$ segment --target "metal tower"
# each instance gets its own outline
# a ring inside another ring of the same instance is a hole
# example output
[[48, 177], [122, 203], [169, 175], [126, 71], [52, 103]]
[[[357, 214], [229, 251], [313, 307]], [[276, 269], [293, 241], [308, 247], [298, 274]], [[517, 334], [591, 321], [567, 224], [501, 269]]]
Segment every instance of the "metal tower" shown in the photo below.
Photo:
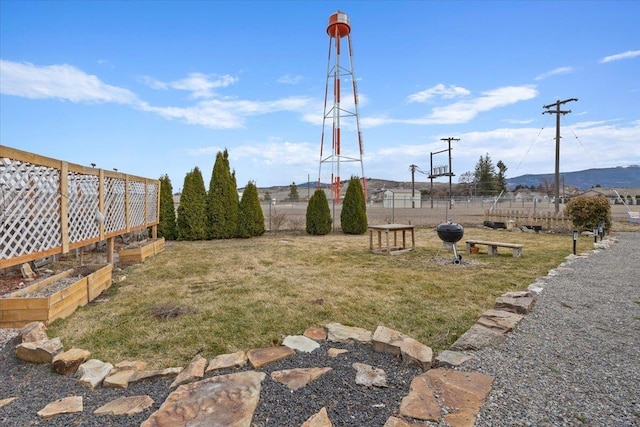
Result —
[[[323, 167], [331, 169], [330, 183], [331, 187], [331, 195], [336, 203], [340, 203], [340, 197], [341, 188], [340, 184], [341, 162], [360, 162], [360, 174], [366, 201], [366, 182], [363, 164], [363, 143], [360, 129], [358, 105], [357, 84], [353, 66], [352, 43], [350, 34], [351, 30], [349, 19], [345, 13], [338, 11], [329, 17], [329, 22], [326, 30], [329, 37], [329, 47], [325, 93], [323, 122], [320, 152], [320, 161], [318, 183], [318, 189], [322, 181]], [[356, 132], [359, 157], [355, 154], [343, 155], [341, 135], [341, 128], [344, 124], [345, 130]], [[345, 103], [342, 103], [342, 92], [341, 81], [352, 82], [353, 105], [350, 105], [350, 99], [345, 97]], [[325, 137], [325, 130], [329, 123], [331, 123], [331, 134], [332, 152], [328, 155], [324, 153]], [[348, 63], [345, 67], [341, 62], [341, 40], [346, 37], [348, 44]], [[329, 84], [333, 85], [333, 100], [331, 104], [329, 98]]]

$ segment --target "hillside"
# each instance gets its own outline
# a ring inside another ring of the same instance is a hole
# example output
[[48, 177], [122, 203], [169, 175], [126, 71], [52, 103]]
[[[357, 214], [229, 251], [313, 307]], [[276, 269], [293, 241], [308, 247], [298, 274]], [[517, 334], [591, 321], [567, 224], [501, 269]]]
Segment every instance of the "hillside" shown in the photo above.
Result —
[[[640, 188], [640, 165], [632, 165], [634, 166], [593, 169], [589, 169], [581, 171], [569, 172], [561, 173], [561, 179], [564, 179], [564, 185], [576, 187], [582, 190], [586, 190], [590, 188], [598, 185], [605, 188]], [[507, 184], [510, 189], [518, 185], [535, 186], [539, 185], [544, 180], [553, 182], [554, 178], [554, 173], [548, 174], [529, 174], [507, 179]]]

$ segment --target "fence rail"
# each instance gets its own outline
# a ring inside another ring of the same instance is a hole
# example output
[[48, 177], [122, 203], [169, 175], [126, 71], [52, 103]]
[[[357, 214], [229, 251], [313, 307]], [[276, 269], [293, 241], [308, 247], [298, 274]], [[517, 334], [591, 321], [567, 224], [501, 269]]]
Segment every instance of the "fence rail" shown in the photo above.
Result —
[[73, 249], [147, 227], [155, 227], [159, 221], [160, 181], [96, 168], [90, 168], [0, 145], [0, 269], [56, 254], [66, 253]]

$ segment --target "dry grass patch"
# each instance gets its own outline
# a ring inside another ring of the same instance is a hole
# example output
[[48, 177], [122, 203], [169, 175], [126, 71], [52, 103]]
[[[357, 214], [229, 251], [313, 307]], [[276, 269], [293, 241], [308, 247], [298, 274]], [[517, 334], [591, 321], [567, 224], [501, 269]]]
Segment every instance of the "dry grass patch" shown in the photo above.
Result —
[[[141, 358], [158, 367], [184, 365], [198, 352], [209, 358], [218, 354], [281, 343], [283, 336], [302, 333], [307, 327], [323, 325], [333, 321], [374, 330], [380, 324], [399, 330], [438, 350], [449, 346], [487, 309], [492, 307], [496, 297], [509, 290], [521, 290], [559, 264], [572, 250], [571, 236], [501, 232], [467, 227], [464, 239], [494, 240], [524, 244], [524, 258], [513, 258], [509, 249], [494, 258], [481, 253], [470, 257], [478, 263], [470, 266], [440, 265], [432, 260], [442, 245], [433, 228], [418, 229], [416, 235], [417, 251], [394, 256], [375, 255], [368, 251], [369, 237], [334, 234], [326, 236], [288, 235], [263, 236], [259, 238], [175, 243], [144, 263], [126, 269], [127, 280], [109, 289], [110, 302], [81, 307], [74, 315], [50, 325], [51, 334], [62, 337], [65, 347], [85, 347], [97, 358], [114, 362], [129, 358]], [[189, 310], [177, 316], [156, 316], [154, 311], [169, 312], [171, 307]], [[590, 250], [592, 242], [584, 238], [579, 241], [579, 251]], [[452, 253], [444, 251], [439, 255], [453, 259]], [[458, 247], [464, 252], [464, 242]]]

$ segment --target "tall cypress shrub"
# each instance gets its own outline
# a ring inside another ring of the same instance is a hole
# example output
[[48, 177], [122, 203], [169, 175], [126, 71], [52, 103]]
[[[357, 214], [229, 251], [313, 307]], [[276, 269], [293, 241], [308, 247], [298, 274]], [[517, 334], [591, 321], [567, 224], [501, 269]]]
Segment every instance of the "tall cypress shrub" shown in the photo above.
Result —
[[249, 182], [243, 192], [239, 207], [238, 218], [238, 230], [237, 235], [238, 237], [247, 238], [254, 236], [259, 236], [265, 233], [265, 224], [263, 212], [261, 207], [257, 189], [254, 183]]
[[330, 233], [332, 228], [332, 221], [328, 201], [323, 190], [317, 189], [309, 200], [306, 213], [306, 230], [308, 234], [315, 235], [325, 235]]
[[238, 230], [238, 214], [239, 206], [235, 174], [232, 174], [230, 169], [227, 150], [225, 148], [224, 152], [218, 152], [216, 158], [211, 177], [207, 199], [207, 211], [209, 230], [209, 238], [218, 239], [225, 239], [235, 237]]
[[202, 240], [207, 238], [207, 231], [206, 200], [206, 192], [202, 175], [198, 167], [196, 167], [185, 176], [184, 184], [178, 209], [177, 228], [177, 234], [178, 240]]
[[364, 234], [368, 227], [366, 209], [366, 203], [363, 188], [358, 177], [352, 176], [349, 182], [343, 204], [341, 214], [341, 227], [343, 232], [347, 234]]
[[158, 230], [158, 236], [163, 237], [167, 240], [176, 240], [177, 236], [176, 221], [176, 215], [173, 202], [173, 188], [169, 176], [166, 174], [160, 177], [160, 206]]

